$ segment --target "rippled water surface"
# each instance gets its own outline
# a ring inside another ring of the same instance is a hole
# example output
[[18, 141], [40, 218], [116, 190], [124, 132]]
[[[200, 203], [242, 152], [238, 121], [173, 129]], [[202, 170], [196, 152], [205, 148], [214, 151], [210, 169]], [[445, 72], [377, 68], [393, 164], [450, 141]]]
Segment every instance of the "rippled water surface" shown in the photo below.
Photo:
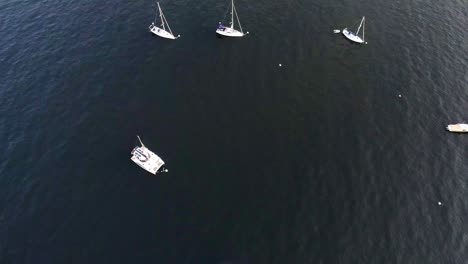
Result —
[[[446, 133], [445, 125], [468, 120], [468, 6], [464, 0], [434, 1], [269, 0], [235, 1], [242, 25], [251, 34], [238, 40], [216, 38], [214, 30], [226, 11], [229, 1], [162, 0], [161, 5], [174, 33], [183, 35], [175, 42], [152, 37], [147, 28], [154, 17], [155, 3], [150, 1], [94, 0], [72, 1], [44, 0], [7, 0], [0, 3], [0, 263], [393, 263], [465, 263], [468, 258], [468, 136]], [[152, 177], [129, 160], [131, 150], [136, 143], [136, 134], [141, 135], [146, 145], [164, 158], [170, 173]], [[365, 14], [367, 46], [354, 45], [331, 31], [352, 24]]]

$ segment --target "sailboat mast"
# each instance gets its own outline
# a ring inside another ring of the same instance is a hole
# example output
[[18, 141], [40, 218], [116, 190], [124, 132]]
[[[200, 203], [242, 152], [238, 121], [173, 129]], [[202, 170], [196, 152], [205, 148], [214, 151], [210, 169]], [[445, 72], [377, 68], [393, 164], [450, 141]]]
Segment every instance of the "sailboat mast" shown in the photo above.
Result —
[[167, 20], [163, 14], [164, 22], [166, 24], [171, 35], [173, 35], [173, 34], [168, 22], [167, 21]]
[[[155, 15], [154, 24], [156, 24], [157, 23], [158, 11], [157, 11]], [[159, 7], [159, 3], [157, 3], [158, 5]]]
[[365, 41], [365, 17], [363, 17], [363, 22], [364, 20], [363, 25], [363, 41]]
[[356, 33], [357, 36], [359, 32], [362, 25], [363, 25], [364, 19], [366, 17], [362, 17], [364, 18], [362, 19], [358, 29]]
[[242, 27], [240, 22], [236, 8], [234, 6], [234, 10], [236, 17], [236, 18], [238, 22], [239, 27], [241, 32], [243, 33]]
[[144, 145], [139, 136], [137, 134], [137, 137], [143, 147], [144, 147]]
[[234, 28], [234, 0], [232, 0], [231, 16], [231, 28]]
[[159, 4], [159, 2], [157, 2], [159, 12], [161, 21], [161, 25], [165, 31], [165, 29], [163, 15], [161, 8]]

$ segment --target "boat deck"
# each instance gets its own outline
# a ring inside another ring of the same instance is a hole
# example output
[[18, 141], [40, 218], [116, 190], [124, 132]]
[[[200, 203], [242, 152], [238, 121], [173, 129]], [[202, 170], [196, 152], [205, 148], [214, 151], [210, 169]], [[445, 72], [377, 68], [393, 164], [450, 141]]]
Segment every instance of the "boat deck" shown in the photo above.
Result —
[[466, 133], [468, 133], [468, 124], [452, 124], [447, 126], [447, 130], [451, 132]]
[[343, 28], [342, 34], [348, 39], [354, 42], [359, 43], [364, 43], [364, 40], [360, 38], [360, 37], [356, 35], [352, 32], [345, 28], [344, 30]]
[[233, 28], [229, 27], [225, 27], [221, 25], [219, 25], [216, 31], [216, 33], [223, 36], [232, 37], [243, 37], [245, 34]]
[[132, 151], [131, 155], [132, 154], [131, 160], [133, 161], [142, 168], [153, 174], [156, 174], [160, 168], [164, 165], [164, 161], [158, 156], [154, 153], [145, 147], [137, 147]]
[[177, 38], [169, 32], [161, 28], [157, 27], [153, 24], [152, 23], [149, 28], [152, 33], [160, 37], [167, 39], [171, 39], [173, 40]]

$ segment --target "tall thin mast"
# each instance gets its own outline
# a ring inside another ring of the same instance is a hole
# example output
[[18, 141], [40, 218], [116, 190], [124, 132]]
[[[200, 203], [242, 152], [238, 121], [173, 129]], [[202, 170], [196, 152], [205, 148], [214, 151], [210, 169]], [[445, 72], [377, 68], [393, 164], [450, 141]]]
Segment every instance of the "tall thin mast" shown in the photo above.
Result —
[[234, 9], [237, 21], [238, 21], [239, 27], [241, 32], [243, 33], [242, 27], [240, 22], [236, 8], [234, 6]]
[[168, 22], [167, 21], [167, 20], [163, 14], [164, 22], [166, 24], [171, 35], [173, 35], [173, 34]]
[[356, 33], [357, 36], [359, 32], [362, 25], [364, 21], [365, 16], [364, 18], [363, 16], [363, 19], [362, 19], [358, 29]]
[[365, 41], [365, 17], [363, 17], [363, 22], [364, 20], [363, 25], [363, 41]]
[[157, 2], [159, 12], [162, 25], [161, 23], [161, 25], [165, 31], [164, 21], [163, 18], [163, 14], [159, 4], [159, 2]]
[[232, 4], [231, 15], [231, 28], [234, 28], [234, 0], [232, 0]]
[[[158, 23], [157, 22], [158, 13], [157, 11], [155, 15], [154, 24]], [[157, 3], [158, 5], [159, 7], [159, 3]]]
[[144, 147], [144, 145], [139, 136], [137, 134], [137, 137], [143, 147]]

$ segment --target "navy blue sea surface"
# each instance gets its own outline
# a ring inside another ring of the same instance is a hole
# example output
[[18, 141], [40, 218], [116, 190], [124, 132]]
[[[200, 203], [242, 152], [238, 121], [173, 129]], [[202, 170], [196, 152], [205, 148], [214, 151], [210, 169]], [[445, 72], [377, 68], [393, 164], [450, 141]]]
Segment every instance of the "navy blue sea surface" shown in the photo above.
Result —
[[[217, 38], [214, 32], [230, 1], [161, 1], [161, 5], [173, 31], [183, 37], [173, 42], [152, 36], [147, 30], [155, 15], [154, 1], [91, 0], [77, 1], [41, 0], [5, 0], [0, 5], [0, 263], [405, 263], [465, 263], [468, 258], [468, 160], [468, 137], [444, 132], [445, 125], [468, 120], [468, 9], [465, 1], [319, 1], [237, 0], [236, 5], [244, 30], [251, 34], [239, 40]], [[169, 173], [153, 177], [130, 161], [130, 151], [137, 142], [136, 134], [166, 161]], [[365, 14], [367, 45], [355, 45], [333, 32], [357, 22]]]

